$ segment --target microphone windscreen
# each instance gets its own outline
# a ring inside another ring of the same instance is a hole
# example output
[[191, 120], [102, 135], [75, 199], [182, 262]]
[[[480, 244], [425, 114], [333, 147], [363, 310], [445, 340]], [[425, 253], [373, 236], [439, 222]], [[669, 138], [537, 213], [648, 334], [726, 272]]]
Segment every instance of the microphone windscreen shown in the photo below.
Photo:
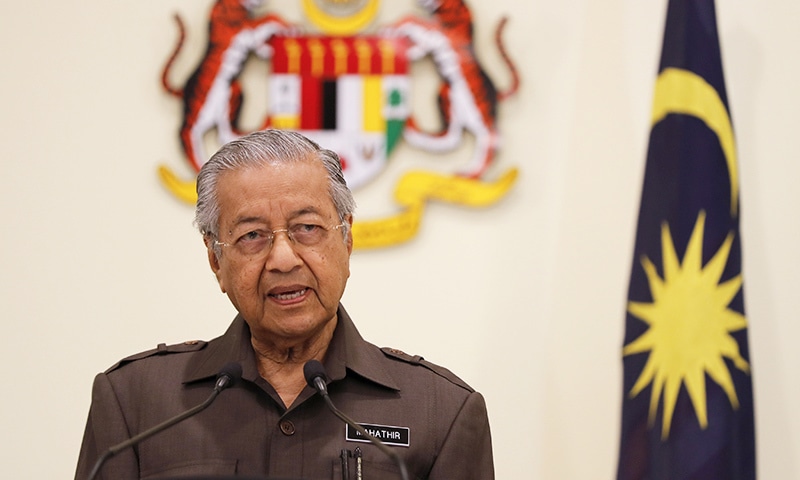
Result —
[[226, 375], [229, 379], [226, 386], [227, 387], [231, 386], [240, 380], [242, 375], [242, 368], [240, 364], [236, 362], [229, 362], [223, 366], [218, 375], [217, 376], [217, 380]]
[[306, 363], [305, 364], [303, 369], [305, 378], [308, 385], [316, 389], [314, 382], [314, 378], [320, 377], [324, 380], [327, 379], [326, 371], [323, 366], [319, 361], [315, 360], [311, 360]]

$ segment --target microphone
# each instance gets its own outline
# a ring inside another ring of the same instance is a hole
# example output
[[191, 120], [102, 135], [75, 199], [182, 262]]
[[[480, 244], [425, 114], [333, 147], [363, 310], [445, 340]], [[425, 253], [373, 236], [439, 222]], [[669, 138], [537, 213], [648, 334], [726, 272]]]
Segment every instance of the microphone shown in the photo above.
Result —
[[313, 388], [321, 395], [329, 409], [341, 420], [357, 431], [396, 463], [400, 471], [402, 480], [409, 480], [407, 468], [404, 462], [398, 454], [381, 441], [370, 434], [360, 425], [351, 419], [337, 408], [335, 406], [329, 396], [326, 383], [327, 377], [324, 367], [318, 360], [310, 360], [304, 366], [304, 374], [307, 384]]
[[241, 379], [242, 372], [242, 368], [239, 363], [231, 362], [225, 365], [217, 375], [214, 388], [210, 396], [202, 403], [149, 429], [142, 432], [128, 440], [111, 447], [98, 459], [88, 477], [88, 480], [93, 480], [99, 472], [104, 463], [110, 458], [125, 449], [135, 445], [148, 438], [198, 413], [208, 407], [222, 390], [230, 387]]

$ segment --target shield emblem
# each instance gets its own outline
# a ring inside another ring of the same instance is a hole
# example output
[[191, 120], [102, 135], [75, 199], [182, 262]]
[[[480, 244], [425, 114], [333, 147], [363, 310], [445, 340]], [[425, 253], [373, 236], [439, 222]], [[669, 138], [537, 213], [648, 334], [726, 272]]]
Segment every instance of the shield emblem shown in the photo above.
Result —
[[407, 43], [401, 39], [377, 36], [339, 37], [311, 36], [275, 36], [269, 42], [273, 49], [272, 71], [269, 77], [269, 98], [268, 115], [270, 127], [296, 130], [339, 154], [342, 160], [344, 174], [350, 188], [355, 189], [369, 182], [384, 169], [390, 154], [401, 138], [403, 127], [409, 114], [409, 95], [410, 81], [408, 76]]

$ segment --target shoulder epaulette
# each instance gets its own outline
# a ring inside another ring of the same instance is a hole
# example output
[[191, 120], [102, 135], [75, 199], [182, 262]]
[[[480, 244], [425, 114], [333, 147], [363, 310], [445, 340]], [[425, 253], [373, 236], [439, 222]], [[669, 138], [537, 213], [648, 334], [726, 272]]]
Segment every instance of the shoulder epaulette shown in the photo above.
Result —
[[425, 360], [422, 356], [417, 355], [413, 356], [394, 348], [383, 347], [381, 350], [386, 356], [414, 365], [421, 366], [453, 383], [471, 392], [475, 391], [471, 387], [456, 375], [446, 368], [440, 366]]
[[163, 355], [178, 353], [182, 353], [198, 351], [204, 348], [209, 342], [198, 340], [191, 340], [169, 346], [164, 343], [158, 344], [156, 348], [131, 355], [122, 359], [106, 371], [106, 374], [126, 364], [149, 357]]

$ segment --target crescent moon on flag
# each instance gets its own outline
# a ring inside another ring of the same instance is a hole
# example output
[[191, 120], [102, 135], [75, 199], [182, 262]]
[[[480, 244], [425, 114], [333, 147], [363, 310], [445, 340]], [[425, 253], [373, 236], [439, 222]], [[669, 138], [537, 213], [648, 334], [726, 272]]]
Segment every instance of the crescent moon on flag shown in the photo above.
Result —
[[674, 68], [665, 68], [657, 78], [655, 91], [651, 125], [655, 125], [662, 120], [669, 114], [681, 114], [693, 116], [701, 120], [717, 135], [726, 160], [731, 184], [731, 214], [736, 215], [738, 208], [738, 181], [737, 156], [732, 125], [728, 112], [717, 91], [699, 75], [686, 70]]

